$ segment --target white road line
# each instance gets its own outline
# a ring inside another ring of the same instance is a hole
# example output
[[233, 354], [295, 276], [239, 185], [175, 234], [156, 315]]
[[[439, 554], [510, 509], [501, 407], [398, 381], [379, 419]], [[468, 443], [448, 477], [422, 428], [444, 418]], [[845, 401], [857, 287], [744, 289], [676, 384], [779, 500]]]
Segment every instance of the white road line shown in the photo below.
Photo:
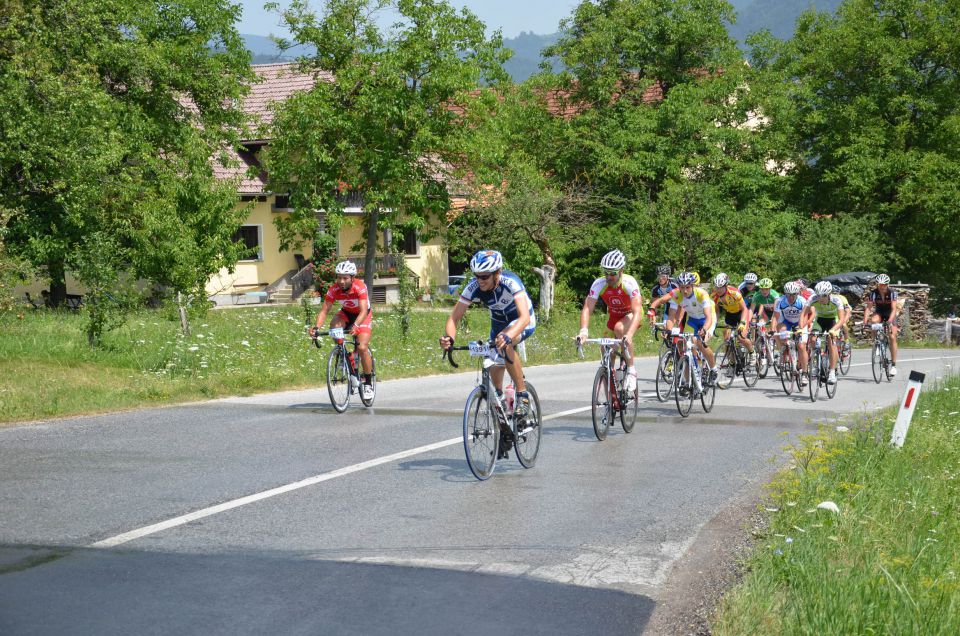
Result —
[[[90, 545], [91, 548], [110, 548], [168, 529], [176, 527], [207, 517], [252, 503], [385, 464], [442, 448], [462, 442], [461, 436], [369, 460], [295, 482], [219, 504], [101, 540]], [[569, 415], [590, 410], [590, 406], [563, 411], [543, 417], [543, 422]]]
[[[960, 358], [960, 356], [935, 356], [937, 357], [915, 358], [906, 358], [899, 361], [901, 366], [912, 362], [936, 360], [955, 359]], [[870, 366], [872, 362], [851, 364], [850, 367], [865, 366]]]

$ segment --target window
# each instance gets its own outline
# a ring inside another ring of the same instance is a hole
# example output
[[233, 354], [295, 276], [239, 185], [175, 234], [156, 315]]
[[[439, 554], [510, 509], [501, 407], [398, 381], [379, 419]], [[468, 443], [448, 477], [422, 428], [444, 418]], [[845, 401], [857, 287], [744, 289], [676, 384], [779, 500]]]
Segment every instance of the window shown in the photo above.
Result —
[[418, 253], [418, 244], [417, 231], [414, 229], [405, 229], [403, 233], [403, 251], [405, 255], [412, 256], [416, 256]]
[[277, 194], [272, 208], [273, 211], [282, 211], [291, 210], [290, 200], [290, 196], [287, 194]]
[[244, 225], [235, 233], [233, 238], [235, 243], [239, 243], [248, 250], [241, 258], [242, 261], [262, 261], [263, 257], [262, 250], [261, 226], [257, 225]]

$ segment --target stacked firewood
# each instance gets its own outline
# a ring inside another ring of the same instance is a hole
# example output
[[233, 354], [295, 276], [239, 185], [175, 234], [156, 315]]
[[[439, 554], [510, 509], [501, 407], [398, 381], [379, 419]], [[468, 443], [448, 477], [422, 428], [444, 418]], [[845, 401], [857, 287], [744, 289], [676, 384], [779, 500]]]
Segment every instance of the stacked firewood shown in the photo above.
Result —
[[[929, 316], [929, 287], [925, 285], [890, 285], [897, 292], [901, 318], [901, 338], [907, 338], [918, 341], [926, 339]], [[862, 322], [865, 310], [865, 305], [864, 301], [874, 289], [876, 285], [871, 285], [860, 298], [853, 294], [844, 294], [853, 308], [850, 323]], [[873, 335], [868, 331], [858, 332], [858, 341], [862, 344], [872, 341]]]

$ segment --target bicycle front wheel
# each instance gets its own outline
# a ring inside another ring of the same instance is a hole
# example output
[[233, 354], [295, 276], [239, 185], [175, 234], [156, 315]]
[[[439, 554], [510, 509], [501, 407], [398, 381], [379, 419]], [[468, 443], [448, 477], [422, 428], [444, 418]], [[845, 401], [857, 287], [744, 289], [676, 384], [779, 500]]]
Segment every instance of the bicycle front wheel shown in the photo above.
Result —
[[852, 357], [852, 346], [845, 338], [839, 347], [839, 363], [838, 365], [840, 373], [845, 376], [848, 374], [851, 367]]
[[674, 370], [676, 357], [673, 350], [668, 349], [660, 355], [655, 382], [655, 388], [658, 401], [662, 402], [666, 402], [669, 398], [674, 386]]
[[701, 384], [703, 388], [700, 394], [701, 403], [705, 412], [709, 413], [712, 409], [714, 405], [716, 392], [716, 385], [709, 383], [709, 371], [705, 363], [701, 367], [702, 371], [701, 376]]
[[695, 389], [694, 391], [695, 381], [692, 375], [693, 371], [687, 356], [683, 356], [678, 358], [675, 368], [675, 382], [674, 395], [679, 414], [683, 417], [688, 417], [693, 404]]
[[526, 468], [533, 468], [539, 452], [542, 432], [542, 414], [538, 396], [534, 388], [529, 382], [525, 381], [526, 389], [530, 398], [530, 411], [524, 419], [519, 421], [514, 420], [515, 446], [517, 458], [521, 465]]
[[466, 458], [471, 471], [478, 480], [487, 480], [493, 472], [498, 456], [500, 435], [499, 426], [496, 421], [496, 417], [486, 395], [484, 387], [478, 386], [472, 391], [467, 400], [463, 418], [463, 441]]
[[837, 381], [832, 384], [826, 381], [829, 377], [829, 356], [821, 356], [821, 373], [826, 382], [824, 387], [828, 398], [832, 399], [836, 395]]
[[372, 389], [369, 399], [365, 397], [361, 387], [360, 395], [362, 403], [367, 407], [371, 407], [375, 401], [377, 388], [376, 367], [375, 359], [371, 352], [371, 380], [370, 385]]
[[758, 379], [766, 378], [769, 370], [770, 360], [769, 361], [770, 356], [768, 348], [768, 344], [762, 337], [754, 343], [754, 349], [757, 354], [757, 358], [756, 371]]
[[884, 363], [884, 355], [883, 346], [879, 343], [875, 343], [872, 349], [871, 365], [873, 377], [876, 383], [880, 384], [884, 371], [883, 367]]
[[602, 366], [598, 370], [593, 384], [592, 401], [591, 407], [593, 426], [597, 439], [601, 441], [605, 440], [611, 424], [612, 416], [611, 388], [609, 382], [609, 370]]
[[721, 359], [716, 384], [719, 388], [724, 389], [728, 388], [736, 375], [737, 361], [737, 357], [733, 340], [727, 340]]
[[814, 349], [809, 358], [807, 367], [810, 370], [808, 374], [808, 386], [811, 402], [817, 401], [822, 379], [820, 371], [821, 369], [821, 357], [820, 352]]
[[786, 355], [782, 355], [779, 364], [779, 372], [781, 383], [786, 394], [791, 395], [793, 391], [794, 362], [789, 353]]
[[752, 364], [750, 360], [751, 355], [749, 351], [745, 349], [741, 350], [744, 357], [743, 368], [743, 376], [744, 382], [747, 387], [755, 387], [759, 379], [759, 362], [762, 357], [755, 347], [753, 355], [757, 361]]
[[332, 406], [338, 413], [342, 413], [348, 408], [350, 397], [350, 373], [347, 360], [342, 347], [336, 346], [330, 352], [327, 363], [327, 387]]

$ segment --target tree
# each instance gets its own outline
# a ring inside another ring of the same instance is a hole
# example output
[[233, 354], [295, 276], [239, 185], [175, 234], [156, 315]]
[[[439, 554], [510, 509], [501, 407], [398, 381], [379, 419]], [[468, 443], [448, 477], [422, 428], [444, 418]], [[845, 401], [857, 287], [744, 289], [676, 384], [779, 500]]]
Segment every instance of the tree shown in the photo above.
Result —
[[931, 283], [943, 299], [960, 296], [960, 272], [953, 263], [960, 250], [960, 236], [944, 230], [960, 221], [956, 203], [960, 200], [960, 40], [957, 36], [960, 4], [935, 0], [846, 0], [835, 15], [809, 12], [800, 17], [793, 39], [783, 44], [765, 36], [755, 39], [753, 57], [760, 77], [765, 77], [765, 108], [794, 157], [790, 202], [798, 208], [841, 219], [845, 217], [872, 219], [896, 253], [893, 273]]
[[[295, 42], [312, 46], [317, 53], [301, 59], [301, 69], [320, 78], [312, 90], [292, 96], [278, 109], [265, 162], [273, 191], [290, 192], [295, 212], [277, 223], [287, 244], [311, 238], [317, 227], [317, 211], [323, 211], [332, 228], [342, 222], [344, 195], [353, 190], [361, 195], [368, 230], [364, 271], [368, 287], [372, 284], [378, 229], [393, 226], [400, 215], [417, 226], [449, 210], [448, 180], [462, 160], [453, 142], [461, 111], [456, 106], [464, 93], [475, 89], [482, 83], [495, 84], [505, 79], [501, 64], [509, 55], [502, 48], [499, 32], [487, 39], [483, 23], [465, 9], [459, 12], [443, 0], [329, 0], [320, 16], [312, 12], [305, 1], [297, 0], [282, 14]], [[392, 11], [397, 21], [390, 29], [380, 29], [373, 15], [384, 10]]]
[[[89, 304], [93, 314], [103, 307], [110, 283], [119, 279], [118, 267], [134, 278], [141, 277], [179, 289], [194, 291], [218, 268], [234, 264], [239, 249], [231, 238], [240, 221], [234, 210], [235, 190], [216, 184], [212, 165], [238, 138], [245, 120], [236, 105], [251, 77], [248, 55], [234, 26], [239, 9], [225, 0], [180, 0], [172, 2], [121, 0], [15, 0], [5, 3], [0, 28], [0, 194], [9, 208], [21, 212], [10, 223], [7, 239], [10, 251], [45, 269], [54, 305], [65, 298], [65, 272], [72, 269], [95, 296]], [[94, 324], [105, 322], [93, 316], [88, 334], [93, 342], [99, 337]]]

